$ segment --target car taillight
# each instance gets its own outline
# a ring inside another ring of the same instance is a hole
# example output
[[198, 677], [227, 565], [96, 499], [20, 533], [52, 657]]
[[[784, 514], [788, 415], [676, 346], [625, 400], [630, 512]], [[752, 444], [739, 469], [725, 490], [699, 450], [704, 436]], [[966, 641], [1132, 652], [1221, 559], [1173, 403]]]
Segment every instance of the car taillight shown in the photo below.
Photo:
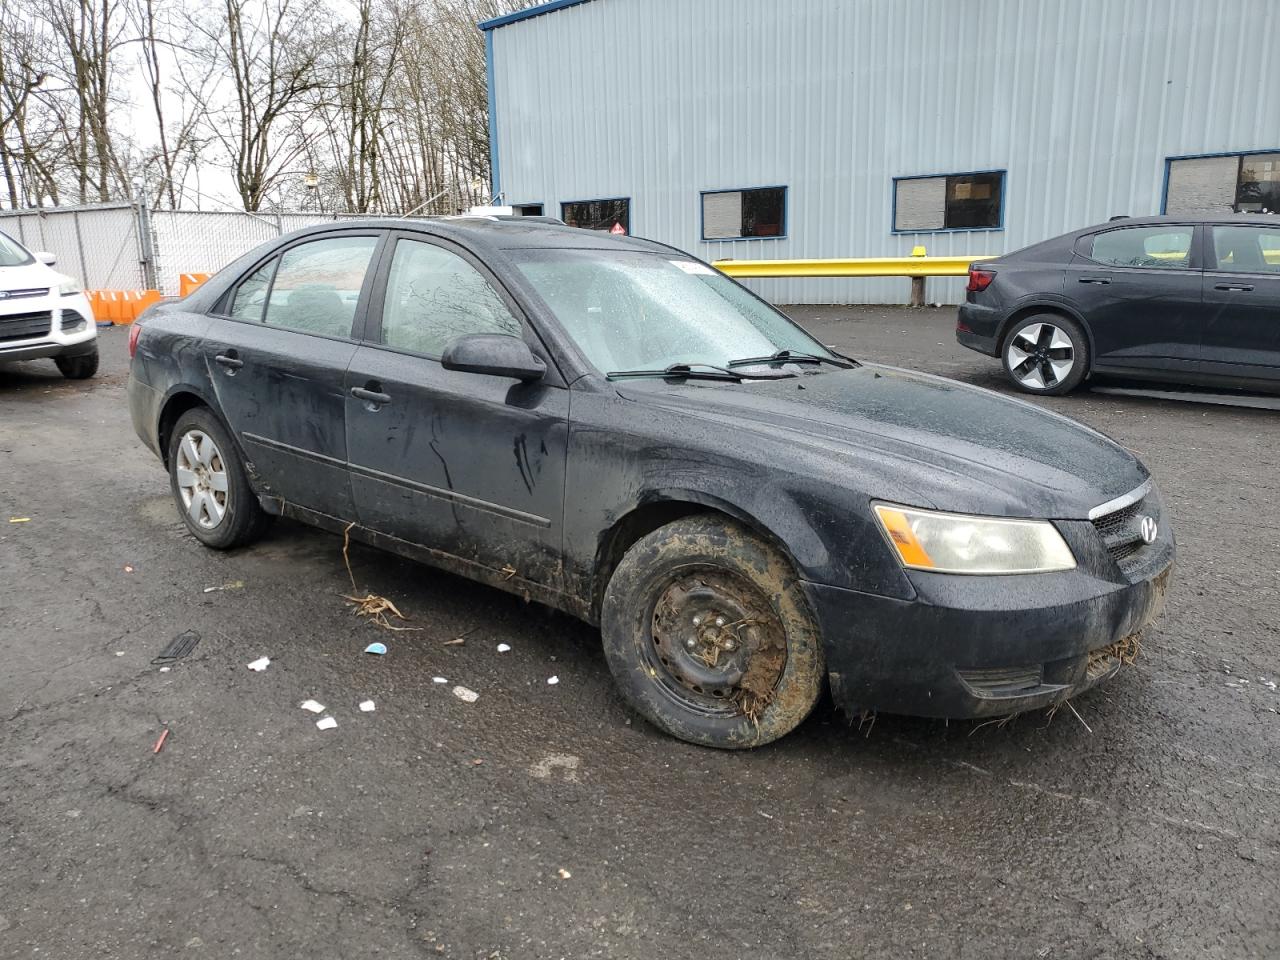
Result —
[[972, 265], [969, 269], [969, 277], [966, 289], [969, 292], [980, 292], [985, 290], [991, 283], [994, 279], [996, 275], [994, 271], [981, 269]]
[[133, 359], [136, 353], [137, 345], [141, 330], [141, 324], [135, 322], [130, 327], [128, 338], [128, 351], [130, 359]]

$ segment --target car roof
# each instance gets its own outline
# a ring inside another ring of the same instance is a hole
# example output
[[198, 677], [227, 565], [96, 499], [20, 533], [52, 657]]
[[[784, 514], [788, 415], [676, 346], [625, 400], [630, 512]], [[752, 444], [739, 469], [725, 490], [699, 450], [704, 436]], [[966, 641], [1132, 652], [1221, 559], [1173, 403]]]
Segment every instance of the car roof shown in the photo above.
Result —
[[1120, 216], [1106, 222], [1073, 231], [1076, 234], [1085, 234], [1102, 229], [1123, 226], [1146, 226], [1150, 225], [1200, 223], [1248, 224], [1267, 226], [1280, 226], [1280, 216], [1272, 214], [1252, 213], [1230, 213], [1226, 214], [1197, 213], [1193, 214], [1175, 215], [1139, 216], [1134, 217]]
[[497, 250], [539, 249], [626, 250], [650, 252], [670, 252], [670, 248], [655, 242], [629, 236], [572, 227], [550, 218], [536, 218], [477, 216], [406, 219], [369, 218], [347, 219], [305, 228], [289, 234], [292, 239], [339, 229], [370, 227], [420, 232], [455, 240], [473, 248], [485, 247]]

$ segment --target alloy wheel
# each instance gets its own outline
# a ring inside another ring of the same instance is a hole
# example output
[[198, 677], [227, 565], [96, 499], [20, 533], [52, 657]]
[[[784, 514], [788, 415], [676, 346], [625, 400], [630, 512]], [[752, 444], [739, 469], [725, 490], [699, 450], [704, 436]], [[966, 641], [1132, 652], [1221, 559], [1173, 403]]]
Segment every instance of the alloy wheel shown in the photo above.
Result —
[[211, 530], [221, 523], [226, 514], [229, 495], [226, 465], [221, 452], [212, 438], [201, 430], [191, 429], [183, 435], [179, 445], [175, 467], [176, 482], [183, 505], [191, 522], [202, 529]]
[[1059, 384], [1071, 374], [1076, 362], [1075, 348], [1069, 336], [1053, 323], [1032, 323], [1020, 330], [1011, 338], [1006, 350], [1006, 361], [1012, 375], [1020, 383], [1031, 390], [1046, 390]]

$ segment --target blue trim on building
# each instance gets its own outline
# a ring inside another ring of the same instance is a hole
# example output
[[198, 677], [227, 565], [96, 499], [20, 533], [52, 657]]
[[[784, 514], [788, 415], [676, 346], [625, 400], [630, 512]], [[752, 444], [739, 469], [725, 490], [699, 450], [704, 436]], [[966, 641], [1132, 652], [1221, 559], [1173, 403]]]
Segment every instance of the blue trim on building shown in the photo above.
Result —
[[[1265, 154], [1280, 154], [1280, 148], [1273, 147], [1266, 149], [1232, 151], [1170, 156], [1166, 157], [1164, 163], [1164, 172], [1160, 210], [1160, 215], [1167, 215], [1167, 196], [1172, 162], [1184, 160], [1220, 158], [1229, 157], [1240, 158], [1246, 156]], [[1238, 171], [1237, 176], [1237, 190], [1239, 175]]]
[[[781, 183], [766, 186], [704, 190], [699, 192], [700, 216], [700, 241], [706, 243], [716, 243], [739, 242], [757, 240], [782, 240], [788, 238], [789, 226], [789, 186]], [[726, 237], [708, 238], [705, 232], [705, 196], [724, 193], [740, 193], [767, 189], [780, 189], [784, 191], [782, 231], [779, 235]]]
[[[995, 168], [990, 169], [945, 173], [913, 175], [893, 177], [892, 181], [890, 217], [891, 235], [916, 235], [942, 233], [980, 232], [997, 232], [1005, 230], [1006, 216], [1006, 204], [1008, 181], [1008, 169]], [[909, 230], [900, 230], [896, 228], [897, 189], [899, 181], [923, 179], [944, 179], [950, 177], [973, 176], [983, 174], [1000, 174], [1000, 223], [995, 227], [962, 227]]]
[[482, 30], [488, 32], [507, 25], [585, 3], [591, 0], [550, 0], [537, 6], [480, 22], [477, 27]]
[[494, 34], [488, 30], [485, 34], [487, 98], [490, 161], [491, 169], [491, 203], [497, 203], [501, 193], [501, 185], [496, 108], [496, 90], [494, 78]]

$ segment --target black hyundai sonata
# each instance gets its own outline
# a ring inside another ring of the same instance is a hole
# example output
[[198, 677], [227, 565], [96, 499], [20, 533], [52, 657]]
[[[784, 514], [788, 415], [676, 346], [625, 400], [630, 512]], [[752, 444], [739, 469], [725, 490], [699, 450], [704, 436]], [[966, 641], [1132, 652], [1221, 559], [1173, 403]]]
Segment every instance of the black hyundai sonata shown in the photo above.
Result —
[[953, 717], [999, 716], [1060, 702], [1113, 674], [1122, 649], [1160, 610], [1173, 561], [1174, 541], [1152, 478], [1134, 455], [1091, 430], [1035, 406], [947, 380], [855, 361], [832, 352], [750, 291], [677, 249], [525, 219], [354, 222], [297, 232], [246, 254], [182, 302], [157, 307], [131, 331], [130, 407], [137, 432], [167, 467], [177, 507], [194, 537], [213, 548], [250, 543], [274, 514], [294, 517], [553, 606], [600, 626], [609, 666], [627, 701], [658, 727], [692, 742], [730, 749], [763, 744], [788, 732], [809, 714], [826, 683], [844, 709]]

